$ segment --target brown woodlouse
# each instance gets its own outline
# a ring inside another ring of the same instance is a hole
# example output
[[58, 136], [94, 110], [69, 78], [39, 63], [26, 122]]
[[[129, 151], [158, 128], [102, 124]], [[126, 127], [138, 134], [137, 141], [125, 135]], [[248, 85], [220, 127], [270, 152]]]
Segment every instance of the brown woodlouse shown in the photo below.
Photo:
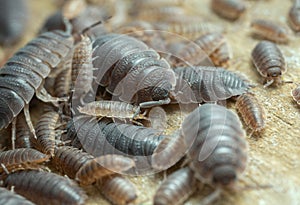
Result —
[[54, 155], [54, 151], [57, 143], [56, 136], [56, 130], [55, 130], [60, 118], [59, 113], [58, 113], [54, 111], [50, 111], [45, 113], [40, 117], [40, 118], [36, 126], [37, 144], [37, 149], [46, 154], [49, 155], [53, 156]]
[[22, 36], [25, 30], [27, 25], [28, 15], [28, 9], [27, 2], [22, 0], [1, 0], [0, 15], [0, 43], [4, 45], [4, 46], [8, 46], [17, 42]]
[[97, 67], [96, 74], [98, 83], [102, 86], [105, 86], [108, 92], [121, 99], [121, 101], [130, 102], [140, 105], [142, 107], [151, 107], [156, 105], [167, 104], [170, 102], [169, 93], [175, 86], [175, 75], [169, 64], [165, 60], [160, 58], [159, 54], [155, 51], [151, 49], [144, 43], [134, 38], [125, 35], [111, 34], [110, 34], [99, 37], [94, 41], [93, 46], [95, 49], [93, 56], [98, 56], [98, 58], [93, 61], [94, 67]]
[[15, 204], [22, 205], [33, 205], [35, 204], [20, 195], [16, 194], [15, 193], [4, 188], [1, 188], [0, 186], [0, 204], [7, 205], [17, 205]]
[[71, 83], [71, 74], [72, 70], [70, 65], [69, 67], [69, 62], [65, 62], [67, 63], [62, 66], [65, 67], [61, 69], [62, 71], [56, 76], [54, 84], [55, 85], [54, 90], [54, 96], [57, 97], [62, 98], [71, 96], [70, 95], [72, 81]]
[[43, 205], [47, 204], [68, 205], [82, 205], [86, 202], [87, 196], [83, 190], [73, 181], [67, 178], [58, 175], [53, 173], [32, 170], [30, 171], [22, 171], [9, 174], [7, 178], [4, 181], [4, 186], [10, 188], [14, 187], [14, 191], [19, 194], [27, 198], [37, 204]]
[[75, 179], [76, 174], [81, 167], [87, 162], [95, 158], [91, 155], [83, 151], [73, 147], [67, 146], [61, 146], [63, 147], [58, 147], [55, 149], [55, 153], [53, 158], [52, 158], [51, 162], [56, 168], [58, 170], [63, 174], [65, 174], [72, 179]]
[[43, 81], [50, 73], [51, 69], [58, 65], [65, 56], [69, 53], [73, 46], [73, 39], [69, 32], [69, 28], [66, 32], [58, 30], [44, 33], [29, 42], [9, 59], [0, 71], [0, 96], [1, 100], [0, 105], [0, 111], [1, 115], [0, 124], [0, 130], [8, 126], [12, 121], [21, 111], [24, 108], [25, 117], [31, 131], [35, 135], [34, 128], [30, 119], [29, 109], [28, 105], [35, 93], [37, 97], [43, 101], [58, 101], [58, 99], [54, 99], [50, 97], [43, 87]]
[[246, 93], [238, 97], [235, 105], [242, 118], [248, 127], [249, 126], [253, 131], [254, 132], [258, 132], [262, 131], [265, 127], [265, 114], [264, 110], [258, 100], [253, 93]]
[[118, 173], [126, 171], [135, 166], [135, 162], [131, 159], [127, 157], [125, 157], [121, 155], [105, 155], [93, 159], [87, 162], [80, 168], [76, 174], [75, 179], [77, 181], [82, 185], [89, 185], [102, 178], [106, 176], [112, 175]]
[[158, 188], [154, 197], [154, 205], [179, 205], [189, 198], [196, 189], [196, 185], [197, 181], [194, 176], [194, 172], [188, 167], [186, 167], [178, 170], [171, 174]]
[[263, 87], [267, 87], [269, 86], [275, 82], [276, 83], [281, 82], [281, 75], [286, 72], [287, 69], [284, 57], [280, 50], [275, 43], [273, 43], [269, 41], [260, 41], [255, 47], [252, 51], [252, 60], [260, 75], [266, 78], [266, 82]]
[[251, 27], [253, 31], [253, 34], [261, 38], [278, 43], [287, 43], [290, 39], [290, 33], [288, 29], [286, 27], [282, 26], [275, 22], [263, 19], [256, 19], [251, 22]]
[[247, 156], [247, 144], [245, 138], [245, 132], [242, 128], [242, 125], [237, 115], [227, 108], [213, 104], [204, 104], [195, 110], [187, 116], [182, 124], [182, 135], [184, 136], [186, 144], [189, 148], [188, 155], [192, 160], [189, 166], [195, 173], [195, 177], [204, 183], [210, 184], [218, 189], [234, 189], [236, 184], [235, 183], [239, 176], [244, 170], [246, 166]]
[[172, 93], [177, 102], [182, 103], [193, 103], [210, 102], [214, 102], [224, 100], [234, 96], [237, 96], [247, 92], [253, 86], [248, 82], [241, 76], [233, 72], [220, 68], [200, 66], [196, 67], [179, 67], [174, 70], [177, 75], [177, 84], [174, 93]]
[[299, 0], [295, 0], [292, 6], [289, 11], [288, 15], [288, 19], [290, 26], [294, 31], [299, 32], [300, 30], [300, 2]]
[[34, 147], [33, 135], [32, 134], [26, 122], [25, 117], [23, 113], [19, 114], [21, 115], [18, 115], [16, 123], [16, 135], [15, 148], [30, 148]]
[[115, 175], [117, 176], [112, 176], [106, 177], [96, 182], [96, 186], [100, 191], [104, 197], [110, 201], [112, 203], [116, 205], [126, 205], [134, 203], [134, 202], [137, 198], [137, 192], [135, 187], [133, 183], [129, 180], [119, 175]]
[[[21, 148], [12, 150], [5, 151], [0, 153], [0, 164], [4, 166], [6, 170], [4, 171], [14, 171], [22, 169], [31, 168], [37, 167], [37, 165], [49, 160], [49, 156], [46, 155], [34, 149], [30, 148]], [[1, 174], [4, 170], [1, 166], [0, 168], [0, 172]]]
[[296, 104], [300, 104], [300, 86], [297, 86], [296, 88], [291, 91], [291, 95], [296, 102], [298, 103]]
[[211, 0], [211, 8], [213, 12], [222, 17], [231, 20], [235, 20], [239, 18], [246, 10], [246, 8], [243, 1], [237, 0]]

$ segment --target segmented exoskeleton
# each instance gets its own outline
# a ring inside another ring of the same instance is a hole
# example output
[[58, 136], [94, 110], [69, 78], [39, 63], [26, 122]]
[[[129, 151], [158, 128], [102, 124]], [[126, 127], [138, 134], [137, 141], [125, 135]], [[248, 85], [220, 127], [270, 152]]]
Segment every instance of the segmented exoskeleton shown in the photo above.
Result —
[[35, 204], [20, 195], [16, 194], [15, 193], [4, 188], [1, 188], [0, 186], [0, 204], [11, 205], [17, 205], [15, 204], [24, 205], [33, 205]]

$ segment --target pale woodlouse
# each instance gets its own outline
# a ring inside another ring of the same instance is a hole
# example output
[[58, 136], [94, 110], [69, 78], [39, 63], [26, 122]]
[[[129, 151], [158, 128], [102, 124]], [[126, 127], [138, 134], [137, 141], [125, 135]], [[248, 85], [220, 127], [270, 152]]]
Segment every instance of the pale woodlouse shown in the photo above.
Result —
[[8, 188], [14, 187], [14, 191], [19, 194], [27, 198], [37, 204], [41, 204], [42, 205], [47, 204], [82, 205], [86, 202], [87, 196], [83, 190], [73, 181], [67, 178], [58, 175], [53, 173], [52, 173], [33, 170], [29, 171], [22, 171], [9, 174], [4, 181], [4, 185]]
[[245, 93], [247, 94], [240, 95], [237, 99], [236, 104], [236, 108], [240, 114], [246, 125], [250, 127], [254, 132], [258, 132], [262, 131], [265, 127], [265, 114], [264, 110], [259, 101], [254, 94], [250, 93]]
[[20, 195], [17, 194], [4, 188], [1, 188], [0, 186], [0, 204], [11, 205], [17, 205], [15, 204], [22, 205], [34, 205], [34, 203], [28, 200]]
[[285, 43], [289, 42], [290, 38], [290, 34], [289, 30], [285, 27], [275, 22], [269, 20], [261, 19], [256, 19], [251, 22], [251, 27], [255, 35], [261, 38], [278, 43]]
[[222, 17], [231, 20], [235, 20], [239, 18], [246, 10], [246, 8], [243, 1], [239, 0], [211, 0], [211, 8], [213, 12]]
[[269, 41], [261, 41], [256, 45], [251, 54], [253, 63], [257, 69], [257, 70], [260, 74], [262, 76], [266, 79], [266, 84], [265, 82], [264, 87], [267, 87], [274, 83], [281, 83], [281, 78], [282, 74], [286, 72], [287, 69], [284, 57], [282, 53], [275, 43], [273, 43]]

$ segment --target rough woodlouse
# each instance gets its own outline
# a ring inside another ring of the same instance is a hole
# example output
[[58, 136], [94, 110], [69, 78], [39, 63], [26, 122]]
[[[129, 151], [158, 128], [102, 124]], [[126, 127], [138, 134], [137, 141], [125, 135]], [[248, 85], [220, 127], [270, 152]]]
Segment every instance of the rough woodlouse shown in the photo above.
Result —
[[267, 40], [279, 43], [287, 43], [290, 39], [290, 33], [287, 29], [286, 27], [282, 26], [275, 22], [263, 19], [256, 19], [251, 22], [251, 27], [253, 31], [254, 35], [259, 36], [257, 37], [263, 38]]
[[101, 86], [105, 86], [107, 91], [123, 101], [136, 103], [142, 107], [150, 107], [155, 105], [166, 104], [170, 103], [169, 95], [169, 91], [173, 89], [175, 85], [175, 75], [173, 71], [165, 60], [160, 58], [159, 54], [155, 50], [149, 49], [147, 45], [140, 41], [131, 37], [125, 35], [109, 34], [98, 38], [94, 41], [93, 46], [95, 48], [94, 57], [98, 56], [98, 58], [93, 61], [94, 67], [98, 68], [96, 71], [97, 80]]
[[294, 31], [299, 32], [300, 30], [300, 1], [298, 0], [294, 0], [294, 2], [292, 6], [289, 11], [288, 15], [288, 19], [290, 26]]
[[196, 183], [197, 181], [194, 176], [194, 172], [188, 167], [177, 170], [173, 173], [159, 186], [154, 197], [154, 205], [179, 205], [189, 198], [189, 197], [196, 189]]
[[7, 205], [17, 205], [15, 204], [22, 205], [34, 205], [33, 203], [20, 195], [16, 194], [15, 193], [4, 188], [1, 188], [0, 186], [0, 204]]
[[253, 86], [248, 82], [241, 76], [235, 73], [221, 68], [200, 66], [196, 67], [179, 67], [174, 70], [177, 75], [177, 84], [175, 90], [173, 94], [178, 103], [193, 103], [210, 102], [214, 102], [224, 100], [234, 96], [237, 96], [247, 92]]
[[243, 1], [237, 0], [211, 0], [211, 8], [213, 12], [222, 17], [231, 20], [235, 20], [239, 18], [246, 10], [246, 8]]
[[112, 176], [106, 177], [96, 182], [96, 186], [100, 191], [104, 197], [114, 204], [117, 205], [126, 205], [134, 203], [134, 202], [137, 198], [137, 191], [133, 183], [129, 180], [119, 175], [115, 175], [117, 176]]
[[298, 104], [300, 104], [300, 87], [299, 84], [296, 88], [291, 91], [291, 95], [293, 98], [297, 103]]
[[258, 132], [262, 131], [265, 127], [265, 114], [264, 110], [258, 100], [253, 93], [247, 93], [238, 97], [235, 105], [242, 118], [248, 127], [249, 126], [253, 131], [254, 132]]
[[26, 122], [25, 117], [23, 113], [19, 114], [21, 115], [18, 115], [16, 123], [16, 135], [15, 148], [30, 148], [34, 147], [33, 135], [32, 134]]
[[17, 42], [22, 36], [25, 30], [27, 25], [28, 15], [29, 14], [27, 6], [27, 1], [21, 0], [1, 0], [0, 15], [1, 13], [0, 20], [0, 43], [6, 45], [4, 46], [8, 46]]
[[85, 204], [85, 200], [87, 199], [87, 196], [83, 190], [73, 181], [67, 178], [58, 175], [53, 173], [32, 170], [30, 171], [22, 171], [9, 174], [7, 178], [4, 181], [4, 185], [8, 188], [14, 187], [14, 191], [19, 194], [27, 198], [37, 204], [42, 204], [40, 205], [48, 204], [81, 205]]
[[281, 75], [286, 72], [287, 69], [284, 57], [280, 50], [276, 45], [276, 44], [269, 41], [260, 41], [255, 47], [252, 51], [252, 60], [260, 75], [266, 78], [266, 82], [263, 87], [267, 87], [269, 86], [275, 82], [276, 83], [281, 82]]

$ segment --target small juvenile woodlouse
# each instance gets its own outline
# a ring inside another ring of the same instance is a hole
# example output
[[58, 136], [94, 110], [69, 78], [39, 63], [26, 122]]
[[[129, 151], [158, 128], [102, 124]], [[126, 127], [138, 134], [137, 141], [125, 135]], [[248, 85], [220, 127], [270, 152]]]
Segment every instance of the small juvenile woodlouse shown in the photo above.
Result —
[[298, 103], [296, 104], [300, 104], [300, 86], [297, 86], [296, 88], [291, 91], [291, 95], [296, 102]]
[[[10, 172], [10, 171], [14, 171], [22, 169], [30, 168], [34, 168], [38, 166], [37, 165], [49, 160], [49, 156], [46, 155], [34, 149], [30, 148], [21, 148], [12, 150], [5, 151], [0, 153], [0, 164], [4, 165], [6, 170]], [[4, 172], [3, 171], [2, 167], [0, 167], [0, 173]]]
[[300, 30], [300, 1], [298, 0], [294, 0], [294, 3], [290, 9], [288, 15], [288, 19], [290, 26], [294, 31], [299, 32]]
[[248, 82], [241, 76], [233, 72], [220, 68], [200, 66], [195, 67], [179, 67], [174, 70], [177, 75], [177, 84], [174, 92], [174, 96], [178, 103], [193, 103], [210, 102], [214, 102], [224, 100], [234, 96], [237, 96], [247, 92], [253, 86]]
[[260, 74], [262, 76], [266, 78], [266, 82], [263, 87], [267, 87], [274, 83], [278, 83], [278, 80], [281, 84], [281, 78], [282, 74], [286, 72], [287, 69], [284, 57], [282, 53], [275, 43], [273, 43], [269, 41], [261, 41], [256, 45], [251, 54], [253, 63], [257, 69], [257, 70]]
[[278, 43], [285, 43], [289, 42], [290, 38], [290, 33], [288, 29], [286, 27], [282, 26], [275, 22], [269, 20], [261, 19], [256, 19], [251, 22], [251, 27], [255, 36], [256, 34], [257, 36], [265, 39], [271, 41]]
[[165, 110], [161, 107], [157, 106], [159, 107], [153, 107], [149, 112], [147, 117], [151, 124], [151, 128], [158, 130], [163, 132], [167, 127], [167, 114]]
[[70, 68], [67, 61], [65, 65], [63, 66], [67, 67], [60, 70], [63, 70], [56, 76], [54, 84], [55, 84], [54, 91], [54, 96], [57, 97], [62, 98], [71, 96], [70, 95], [72, 81], [71, 83], [71, 73], [72, 71], [71, 66]]
[[265, 114], [264, 110], [258, 100], [253, 93], [246, 93], [238, 97], [235, 105], [242, 118], [248, 127], [249, 126], [253, 131], [254, 132], [258, 132], [262, 131], [265, 127]]
[[40, 118], [36, 126], [37, 144], [37, 149], [46, 154], [49, 155], [53, 156], [54, 155], [54, 151], [57, 143], [56, 136], [56, 130], [55, 130], [60, 118], [59, 113], [58, 113], [54, 111], [50, 111], [45, 113], [40, 117]]
[[22, 171], [9, 174], [7, 178], [4, 181], [4, 185], [9, 189], [13, 187], [15, 192], [27, 198], [33, 202], [37, 204], [43, 205], [47, 204], [74, 205], [82, 205], [86, 202], [87, 196], [83, 190], [73, 181], [67, 178], [58, 175], [53, 173], [32, 170], [30, 171]]
[[135, 166], [135, 162], [131, 159], [127, 157], [125, 157], [121, 155], [105, 155], [90, 160], [83, 165], [78, 171], [76, 174], [75, 179], [77, 181], [82, 185], [88, 185], [93, 183], [99, 179], [103, 178], [103, 177], [111, 175], [122, 172], [127, 171]]
[[16, 135], [15, 148], [30, 148], [34, 147], [33, 135], [32, 134], [26, 122], [25, 117], [23, 113], [19, 114], [21, 115], [18, 115], [16, 123]]
[[237, 0], [211, 0], [211, 8], [213, 12], [222, 17], [231, 20], [235, 20], [239, 18], [246, 10], [246, 8], [243, 1]]
[[97, 181], [95, 186], [99, 189], [103, 196], [111, 202], [116, 205], [126, 205], [134, 203], [134, 202], [137, 198], [137, 192], [135, 187], [133, 183], [129, 180], [119, 175], [115, 175], [117, 176], [109, 176]]
[[192, 193], [196, 190], [197, 186], [196, 187], [197, 181], [195, 177], [194, 178], [194, 173], [189, 167], [185, 167], [185, 168], [180, 169], [171, 174], [158, 188], [154, 197], [154, 205], [179, 205], [181, 204], [190, 197]]
[[4, 188], [1, 188], [0, 186], [0, 204], [7, 205], [17, 205], [15, 204], [22, 205], [33, 205], [35, 204], [20, 195], [16, 194], [15, 193]]

